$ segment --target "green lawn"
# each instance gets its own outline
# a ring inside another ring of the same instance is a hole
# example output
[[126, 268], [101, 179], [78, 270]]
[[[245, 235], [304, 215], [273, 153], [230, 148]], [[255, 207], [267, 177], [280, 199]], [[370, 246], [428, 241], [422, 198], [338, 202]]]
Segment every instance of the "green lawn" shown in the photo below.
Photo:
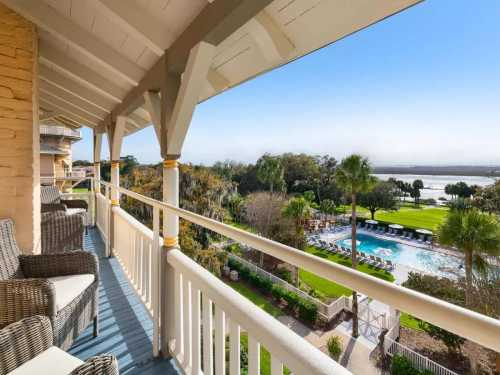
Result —
[[416, 319], [412, 316], [406, 313], [401, 313], [400, 322], [401, 326], [411, 329], [419, 331], [423, 331], [422, 330], [419, 325], [418, 320]]
[[74, 193], [88, 193], [89, 191], [89, 189], [87, 188], [73, 188], [72, 191]]
[[301, 281], [325, 296], [325, 297], [333, 299], [339, 298], [339, 297], [344, 295], [349, 296], [352, 292], [351, 290], [339, 284], [330, 281], [300, 268], [299, 273], [299, 277]]
[[440, 223], [442, 223], [448, 213], [448, 208], [443, 207], [421, 208], [403, 207], [396, 211], [388, 212], [382, 211], [375, 213], [375, 219], [378, 220], [402, 225], [406, 227], [415, 229], [422, 228], [435, 231]]
[[[343, 295], [350, 295], [351, 290], [343, 286], [321, 277], [307, 271], [301, 269], [299, 272], [299, 277], [301, 281], [325, 296], [329, 298], [337, 298]], [[313, 246], [309, 246], [304, 250], [309, 253], [348, 267], [351, 267], [351, 262], [350, 258], [344, 257]], [[394, 282], [394, 276], [390, 273], [382, 270], [378, 270], [366, 264], [358, 264], [358, 271], [368, 274], [387, 281]]]
[[237, 291], [242, 295], [251, 301], [256, 305], [274, 317], [277, 317], [285, 314], [278, 308], [273, 305], [261, 295], [250, 288], [241, 282], [228, 281], [227, 284]]
[[[260, 375], [271, 375], [271, 356], [269, 352], [265, 348], [261, 346], [260, 349]], [[248, 333], [244, 332], [240, 334], [240, 339], [242, 350], [248, 353]], [[290, 374], [290, 370], [285, 367], [284, 368], [283, 374], [286, 375]]]

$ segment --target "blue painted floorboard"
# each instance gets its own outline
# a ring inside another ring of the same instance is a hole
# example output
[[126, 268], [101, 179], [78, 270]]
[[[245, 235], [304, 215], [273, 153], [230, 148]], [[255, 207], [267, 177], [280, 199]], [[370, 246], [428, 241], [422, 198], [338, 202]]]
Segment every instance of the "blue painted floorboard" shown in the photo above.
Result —
[[89, 357], [106, 353], [110, 353], [116, 356], [118, 360], [121, 374], [171, 375], [180, 373], [171, 360], [155, 359], [152, 354], [152, 344], [153, 324], [147, 312], [129, 284], [116, 259], [109, 259], [104, 256], [104, 245], [96, 229], [90, 229], [85, 237], [84, 246], [85, 250], [94, 252], [98, 255], [100, 264], [99, 312], [100, 335], [96, 338], [92, 337], [92, 326], [89, 326], [75, 342], [69, 352], [84, 361]]

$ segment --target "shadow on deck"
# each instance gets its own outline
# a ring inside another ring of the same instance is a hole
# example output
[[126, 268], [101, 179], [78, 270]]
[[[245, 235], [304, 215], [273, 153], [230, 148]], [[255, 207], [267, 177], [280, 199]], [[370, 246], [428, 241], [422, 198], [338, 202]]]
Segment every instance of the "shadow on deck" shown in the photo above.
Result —
[[116, 356], [118, 360], [121, 374], [180, 374], [172, 360], [157, 359], [153, 357], [152, 343], [153, 323], [147, 312], [130, 285], [116, 259], [104, 257], [104, 246], [97, 229], [89, 229], [84, 241], [84, 249], [95, 253], [99, 256], [100, 270], [99, 307], [99, 315], [100, 335], [96, 338], [92, 337], [92, 326], [89, 326], [75, 342], [69, 352], [83, 360], [93, 356], [105, 353], [110, 353]]

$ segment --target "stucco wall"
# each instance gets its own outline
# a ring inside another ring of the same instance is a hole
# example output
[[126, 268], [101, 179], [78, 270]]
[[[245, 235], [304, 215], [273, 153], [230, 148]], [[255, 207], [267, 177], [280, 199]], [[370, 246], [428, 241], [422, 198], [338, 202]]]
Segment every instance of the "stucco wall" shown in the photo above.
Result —
[[0, 218], [10, 217], [15, 220], [18, 244], [24, 252], [39, 252], [40, 244], [40, 194], [38, 102], [36, 85], [37, 65], [37, 40], [35, 27], [29, 22], [0, 3]]

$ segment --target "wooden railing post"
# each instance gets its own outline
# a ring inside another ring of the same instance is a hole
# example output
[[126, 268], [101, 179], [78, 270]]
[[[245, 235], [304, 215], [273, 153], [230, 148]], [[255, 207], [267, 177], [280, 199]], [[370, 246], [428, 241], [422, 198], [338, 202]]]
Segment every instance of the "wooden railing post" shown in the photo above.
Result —
[[119, 164], [120, 166], [119, 160], [111, 160], [111, 196], [110, 219], [109, 233], [110, 245], [110, 256], [113, 256], [115, 240], [114, 235], [114, 220], [113, 207], [117, 207], [120, 205], [119, 196]]
[[152, 300], [153, 310], [153, 353], [156, 358], [159, 354], [160, 350], [160, 313], [161, 315], [160, 300], [162, 285], [160, 282], [161, 262], [160, 243], [160, 210], [157, 206], [153, 206], [153, 226], [152, 263], [152, 282], [153, 296]]
[[[161, 294], [161, 348], [163, 357], [171, 357], [173, 348], [173, 341], [175, 337], [175, 286], [175, 277], [173, 268], [168, 264], [167, 257], [167, 252], [172, 249], [178, 248], [179, 220], [177, 215], [167, 210], [163, 210], [163, 235], [164, 241], [162, 251], [161, 283], [163, 287]], [[178, 163], [176, 159], [172, 160], [168, 159], [163, 161], [163, 201], [172, 205], [178, 207], [179, 203], [179, 176]], [[176, 346], [180, 345], [177, 341]]]

